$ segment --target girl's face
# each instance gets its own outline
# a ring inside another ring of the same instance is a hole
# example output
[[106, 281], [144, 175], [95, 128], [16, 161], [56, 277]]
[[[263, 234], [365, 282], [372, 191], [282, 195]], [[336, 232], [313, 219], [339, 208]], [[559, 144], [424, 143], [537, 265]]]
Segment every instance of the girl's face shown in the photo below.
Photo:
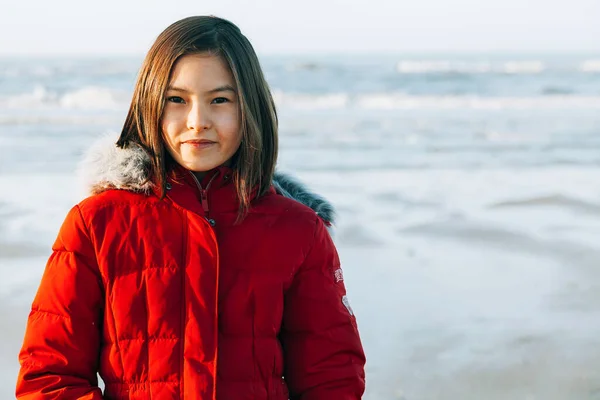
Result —
[[240, 120], [235, 81], [226, 63], [218, 56], [196, 54], [182, 56], [174, 65], [166, 95], [166, 100], [161, 123], [163, 136], [167, 150], [178, 164], [194, 172], [201, 178], [203, 173], [222, 165], [228, 165], [241, 144]]

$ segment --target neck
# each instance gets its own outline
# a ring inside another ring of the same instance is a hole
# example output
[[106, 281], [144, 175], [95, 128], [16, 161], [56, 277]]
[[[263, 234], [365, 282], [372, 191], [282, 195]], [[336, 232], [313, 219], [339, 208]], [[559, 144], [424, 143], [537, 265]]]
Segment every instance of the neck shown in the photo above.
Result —
[[[191, 171], [199, 182], [202, 182], [203, 180], [209, 172], [213, 171]], [[228, 167], [230, 168], [232, 163], [231, 160], [231, 158], [224, 163], [220, 166]]]
[[199, 172], [192, 172], [194, 176], [195, 176], [198, 181], [198, 182], [202, 182], [202, 181], [205, 177], [207, 173], [207, 171], [201, 171]]

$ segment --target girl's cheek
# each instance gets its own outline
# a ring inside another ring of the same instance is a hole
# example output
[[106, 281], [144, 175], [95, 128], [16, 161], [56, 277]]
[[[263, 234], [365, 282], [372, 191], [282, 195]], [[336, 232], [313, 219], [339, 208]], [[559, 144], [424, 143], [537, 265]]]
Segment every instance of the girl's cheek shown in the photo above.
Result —
[[228, 113], [227, 115], [223, 116], [222, 121], [229, 126], [232, 126], [239, 125], [240, 121], [240, 120], [239, 116], [235, 113]]

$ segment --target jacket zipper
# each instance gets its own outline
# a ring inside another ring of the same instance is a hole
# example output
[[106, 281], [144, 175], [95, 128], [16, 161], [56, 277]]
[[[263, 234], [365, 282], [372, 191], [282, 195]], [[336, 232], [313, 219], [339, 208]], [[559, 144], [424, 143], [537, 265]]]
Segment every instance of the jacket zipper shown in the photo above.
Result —
[[[216, 283], [215, 298], [215, 316], [216, 316], [214, 334], [215, 351], [214, 366], [214, 371], [213, 391], [212, 396], [213, 400], [216, 400], [217, 392], [217, 381], [216, 377], [217, 375], [218, 353], [218, 312], [219, 290], [219, 284], [218, 286], [220, 272], [219, 270], [220, 262], [217, 251]], [[213, 228], [215, 225], [215, 221], [209, 218], [209, 208], [207, 192], [213, 181], [220, 172], [215, 173], [208, 183], [205, 189], [204, 189], [195, 175], [190, 171], [191, 174], [199, 190], [203, 209], [205, 213], [205, 218]], [[215, 241], [216, 243], [216, 237], [214, 237]]]
[[207, 192], [211, 185], [214, 180], [218, 174], [218, 172], [214, 174], [204, 189], [201, 184], [195, 175], [190, 170], [190, 173], [194, 180], [200, 193], [200, 197], [202, 206], [205, 214], [205, 219], [209, 222], [212, 227], [215, 223], [213, 219], [210, 219], [210, 213], [208, 201], [208, 194]]

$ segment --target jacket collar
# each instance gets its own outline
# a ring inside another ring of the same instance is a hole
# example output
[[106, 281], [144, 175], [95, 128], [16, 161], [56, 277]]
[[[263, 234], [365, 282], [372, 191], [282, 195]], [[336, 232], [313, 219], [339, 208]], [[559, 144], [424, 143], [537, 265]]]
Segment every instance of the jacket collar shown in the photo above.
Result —
[[[180, 205], [201, 215], [210, 216], [223, 213], [237, 213], [239, 205], [235, 187], [232, 183], [232, 170], [227, 167], [220, 167], [209, 171], [201, 181], [196, 178], [192, 172], [178, 165], [168, 174], [167, 183], [167, 190], [166, 195]], [[253, 200], [256, 196], [257, 191], [255, 190], [251, 193], [250, 200]]]
[[[149, 180], [150, 158], [146, 151], [139, 146], [134, 144], [125, 149], [118, 148], [115, 144], [118, 139], [118, 134], [107, 134], [96, 140], [86, 153], [80, 165], [78, 173], [81, 185], [85, 196], [97, 194], [113, 189], [127, 190], [132, 192], [150, 195], [154, 192], [154, 184]], [[273, 189], [279, 194], [299, 202], [311, 208], [329, 225], [334, 222], [335, 212], [333, 206], [322, 197], [310, 191], [307, 187], [291, 176], [276, 171], [273, 182]], [[213, 199], [211, 206], [221, 204], [231, 207], [231, 196], [236, 197], [231, 182], [231, 169], [224, 167], [220, 167], [208, 173], [201, 183], [202, 188], [206, 189], [209, 180], [213, 179], [209, 188], [212, 197], [215, 192], [226, 197], [222, 199]], [[179, 178], [183, 179], [182, 183], [190, 190], [198, 187], [190, 172], [179, 166], [175, 171], [175, 181], [169, 181], [172, 186], [173, 195], [182, 188], [177, 186]], [[233, 203], [237, 209], [237, 197]], [[212, 190], [221, 188], [225, 190]]]

